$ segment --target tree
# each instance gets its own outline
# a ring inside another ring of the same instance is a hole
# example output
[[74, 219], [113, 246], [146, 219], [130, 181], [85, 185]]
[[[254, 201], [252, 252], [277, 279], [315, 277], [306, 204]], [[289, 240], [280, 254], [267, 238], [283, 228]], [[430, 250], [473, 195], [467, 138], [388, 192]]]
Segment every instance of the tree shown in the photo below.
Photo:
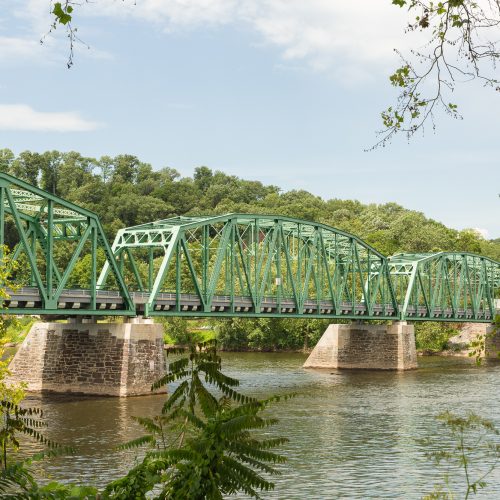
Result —
[[[143, 461], [124, 477], [109, 484], [104, 493], [114, 498], [145, 498], [154, 491], [159, 492], [158, 498], [203, 500], [221, 498], [241, 491], [255, 498], [260, 498], [258, 490], [269, 491], [275, 485], [261, 474], [275, 475], [280, 473], [274, 466], [287, 460], [272, 450], [288, 441], [284, 438], [258, 438], [252, 431], [266, 428], [275, 424], [277, 420], [259, 415], [271, 402], [286, 399], [291, 396], [278, 396], [262, 401], [243, 395], [235, 390], [240, 382], [221, 373], [221, 359], [217, 353], [215, 340], [189, 346], [187, 355], [170, 363], [168, 373], [153, 385], [153, 389], [175, 382], [177, 386], [165, 402], [161, 414], [153, 418], [135, 418], [149, 433], [124, 445], [124, 449], [146, 445], [150, 448]], [[211, 385], [220, 395], [219, 399], [208, 389]], [[168, 351], [175, 354], [186, 351], [176, 349]]]
[[409, 139], [430, 121], [434, 127], [435, 112], [439, 109], [454, 118], [461, 118], [457, 104], [452, 102], [450, 97], [459, 82], [475, 80], [496, 90], [500, 91], [499, 82], [493, 75], [500, 55], [495, 29], [500, 25], [500, 0], [491, 0], [480, 2], [473, 0], [447, 0], [439, 1], [417, 0], [391, 0], [394, 5], [407, 8], [410, 18], [406, 32], [422, 32], [426, 37], [426, 42], [422, 49], [412, 49], [410, 58], [397, 51], [403, 63], [390, 77], [390, 83], [400, 91], [395, 105], [389, 106], [382, 114], [383, 129], [380, 133], [381, 139], [374, 147], [386, 145], [395, 134], [404, 133]]

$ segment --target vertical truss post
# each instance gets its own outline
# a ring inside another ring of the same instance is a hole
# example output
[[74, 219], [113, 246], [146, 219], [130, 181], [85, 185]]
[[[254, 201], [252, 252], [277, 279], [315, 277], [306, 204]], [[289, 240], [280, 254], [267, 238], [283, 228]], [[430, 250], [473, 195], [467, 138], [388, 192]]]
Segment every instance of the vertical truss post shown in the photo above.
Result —
[[175, 275], [176, 287], [175, 291], [176, 299], [176, 311], [180, 312], [181, 308], [181, 288], [182, 284], [181, 279], [181, 249], [179, 243], [176, 243], [176, 251], [175, 249], [176, 257], [176, 271]]
[[281, 235], [282, 229], [282, 223], [278, 220], [276, 223], [276, 231], [277, 245], [278, 249], [276, 253], [276, 266], [277, 270], [276, 277], [277, 308], [277, 310], [281, 315], [282, 305], [281, 299], [282, 297], [282, 282], [281, 259], [281, 254], [282, 250], [283, 242]]
[[0, 260], [3, 260], [4, 254], [5, 230], [5, 188], [3, 182], [4, 181], [0, 181]]
[[91, 277], [90, 282], [91, 304], [91, 309], [94, 310], [96, 309], [96, 297], [97, 291], [96, 287], [97, 277], [97, 229], [93, 221], [91, 221]]
[[235, 308], [235, 281], [236, 277], [235, 272], [235, 257], [234, 248], [236, 237], [235, 230], [235, 226], [236, 222], [230, 221], [231, 226], [230, 239], [230, 277], [229, 275], [230, 283], [230, 312], [234, 314]]
[[154, 263], [154, 249], [151, 245], [148, 249], [148, 290], [150, 293], [153, 285]]
[[209, 225], [204, 225], [202, 229], [202, 287], [204, 298], [204, 302], [207, 303], [208, 301], [208, 276], [209, 260], [210, 256], [209, 251]]
[[[50, 299], [53, 299], [53, 266], [54, 268], [53, 256], [53, 200], [49, 199], [47, 205], [47, 238], [46, 261], [46, 278], [47, 294]], [[54, 308], [58, 308], [56, 303]], [[34, 239], [34, 232], [33, 237]]]

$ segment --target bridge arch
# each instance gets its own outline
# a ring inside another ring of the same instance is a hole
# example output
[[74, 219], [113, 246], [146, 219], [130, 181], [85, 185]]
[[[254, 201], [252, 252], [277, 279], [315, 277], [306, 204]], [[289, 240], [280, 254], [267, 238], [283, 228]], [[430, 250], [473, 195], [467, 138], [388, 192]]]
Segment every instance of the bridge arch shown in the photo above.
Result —
[[402, 319], [446, 321], [479, 321], [490, 322], [494, 319], [496, 311], [496, 301], [500, 291], [500, 263], [484, 256], [463, 252], [440, 252], [432, 254], [398, 254], [389, 258], [389, 267], [394, 291], [397, 298]]
[[[182, 314], [248, 316], [296, 316], [395, 319], [399, 312], [392, 289], [387, 259], [364, 241], [353, 235], [323, 224], [277, 215], [253, 214], [228, 214], [219, 216], [197, 217], [175, 217], [119, 230], [112, 247], [113, 251], [128, 280], [129, 286], [144, 294], [144, 315]], [[108, 270], [105, 266], [97, 283], [98, 289], [106, 286]]]

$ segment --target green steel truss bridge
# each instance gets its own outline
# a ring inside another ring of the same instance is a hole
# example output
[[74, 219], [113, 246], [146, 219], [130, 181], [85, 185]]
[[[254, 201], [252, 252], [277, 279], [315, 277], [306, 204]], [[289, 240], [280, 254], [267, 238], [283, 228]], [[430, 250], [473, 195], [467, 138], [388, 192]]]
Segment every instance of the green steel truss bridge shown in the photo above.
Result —
[[340, 319], [419, 320], [492, 322], [500, 292], [500, 263], [479, 255], [463, 253], [401, 254], [388, 258], [357, 237], [323, 224], [274, 215], [240, 214], [200, 217], [176, 217], [118, 230], [113, 246], [109, 245], [98, 218], [94, 213], [6, 174], [0, 172], [0, 245], [8, 245], [11, 251], [1, 257], [9, 269], [13, 286], [3, 290], [9, 295], [2, 300], [10, 314], [36, 314], [62, 316], [189, 316], [304, 317]]

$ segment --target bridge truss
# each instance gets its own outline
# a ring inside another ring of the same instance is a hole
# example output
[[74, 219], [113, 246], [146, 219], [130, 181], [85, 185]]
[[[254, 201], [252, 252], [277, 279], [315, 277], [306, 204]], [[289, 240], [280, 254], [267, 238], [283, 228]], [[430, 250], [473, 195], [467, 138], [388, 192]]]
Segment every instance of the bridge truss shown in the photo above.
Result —
[[[12, 314], [60, 314], [62, 309], [71, 308], [71, 315], [86, 314], [110, 314], [106, 310], [113, 306], [118, 314], [135, 315], [135, 307], [121, 274], [97, 216], [92, 212], [37, 188], [21, 180], [4, 173], [0, 173], [0, 248], [2, 252], [7, 238], [14, 249], [8, 260], [11, 270], [12, 280], [15, 284], [14, 290], [6, 290], [11, 299], [5, 302]], [[105, 262], [108, 266], [116, 289], [121, 299], [119, 304], [103, 301], [98, 295], [96, 287], [97, 276]], [[68, 288], [87, 289], [87, 308], [80, 308], [79, 301], [68, 301]], [[85, 278], [82, 282], [81, 267], [86, 267]]]
[[455, 321], [493, 321], [496, 311], [496, 301], [500, 291], [500, 264], [486, 257], [468, 253], [459, 253], [442, 252], [433, 254], [399, 254], [388, 258], [393, 287], [399, 304], [400, 313], [403, 318], [411, 320]]
[[[213, 217], [177, 217], [124, 229], [118, 232], [112, 248], [126, 277], [129, 287], [147, 294], [143, 309], [146, 315], [205, 315], [258, 316], [273, 315], [357, 318], [361, 317], [394, 318], [397, 314], [397, 305], [392, 291], [387, 261], [382, 255], [354, 236], [324, 225], [280, 216], [236, 214]], [[106, 284], [108, 267], [105, 267], [96, 285], [102, 289]]]
[[121, 229], [110, 248], [96, 214], [6, 174], [0, 172], [0, 254], [5, 243], [13, 249], [7, 257], [14, 287], [5, 291], [10, 297], [2, 301], [12, 314], [81, 315], [95, 315], [299, 317], [388, 320], [392, 319], [489, 322], [493, 320], [500, 291], [500, 263], [482, 256], [464, 253], [402, 254], [387, 258], [355, 236], [326, 225], [277, 215], [240, 214], [200, 217], [176, 217]]

